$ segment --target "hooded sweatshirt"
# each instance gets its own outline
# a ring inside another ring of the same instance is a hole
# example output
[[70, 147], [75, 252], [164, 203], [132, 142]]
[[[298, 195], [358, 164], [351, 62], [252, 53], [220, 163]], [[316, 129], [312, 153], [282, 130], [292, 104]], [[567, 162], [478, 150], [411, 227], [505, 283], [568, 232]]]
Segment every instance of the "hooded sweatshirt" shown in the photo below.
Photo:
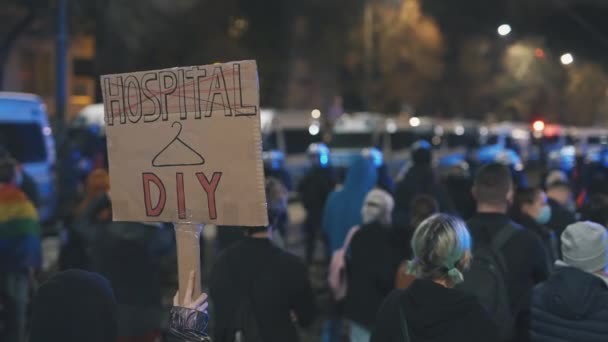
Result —
[[42, 285], [34, 299], [31, 322], [31, 331], [30, 342], [115, 342], [117, 337], [117, 318], [116, 305], [113, 293], [108, 280], [97, 274], [78, 270], [71, 270], [57, 274]]
[[344, 184], [342, 188], [331, 193], [325, 206], [322, 225], [324, 230], [328, 235], [330, 251], [333, 252], [342, 247], [346, 236], [349, 230], [353, 227], [361, 224], [361, 211], [366, 195], [375, 186], [377, 179], [377, 171], [371, 160], [359, 157], [350, 168], [347, 174]]
[[475, 297], [455, 289], [446, 288], [431, 281], [416, 279], [407, 290], [394, 290], [385, 301], [379, 311], [375, 329], [372, 334], [370, 342], [401, 342], [405, 340], [402, 331], [404, 321], [401, 320], [400, 307], [406, 320], [411, 342], [477, 342], [498, 341], [497, 331], [492, 320]]
[[558, 267], [553, 275], [545, 282], [540, 284], [533, 290], [531, 320], [531, 342], [603, 342], [608, 341], [608, 287], [605, 280], [594, 275], [572, 267]]

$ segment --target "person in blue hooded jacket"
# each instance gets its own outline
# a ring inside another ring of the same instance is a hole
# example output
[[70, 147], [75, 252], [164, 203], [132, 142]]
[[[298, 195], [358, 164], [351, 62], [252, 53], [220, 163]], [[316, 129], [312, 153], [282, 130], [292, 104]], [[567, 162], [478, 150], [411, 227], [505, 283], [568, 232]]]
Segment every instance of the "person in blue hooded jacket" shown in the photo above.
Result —
[[[350, 229], [362, 223], [361, 211], [367, 194], [373, 189], [377, 182], [377, 170], [372, 159], [368, 157], [360, 156], [348, 170], [345, 180], [344, 185], [331, 193], [328, 197], [324, 210], [322, 224], [323, 229], [327, 236], [329, 253], [329, 257], [337, 250], [343, 246], [346, 237]], [[339, 341], [341, 328], [340, 315], [340, 309], [338, 303], [333, 303], [330, 314], [331, 316], [323, 329], [321, 340], [323, 342], [330, 342]]]
[[327, 236], [328, 240], [330, 254], [342, 247], [347, 234], [352, 227], [361, 224], [361, 211], [366, 196], [369, 191], [373, 189], [377, 181], [377, 170], [371, 159], [360, 156], [348, 170], [345, 180], [344, 185], [331, 193], [327, 200], [324, 210], [322, 226]]
[[590, 222], [578, 222], [567, 227], [561, 237], [563, 257], [556, 262], [556, 270], [547, 281], [538, 285], [533, 291], [532, 296], [530, 342], [564, 341], [573, 342], [593, 342], [608, 341], [608, 233], [604, 227], [598, 224]]

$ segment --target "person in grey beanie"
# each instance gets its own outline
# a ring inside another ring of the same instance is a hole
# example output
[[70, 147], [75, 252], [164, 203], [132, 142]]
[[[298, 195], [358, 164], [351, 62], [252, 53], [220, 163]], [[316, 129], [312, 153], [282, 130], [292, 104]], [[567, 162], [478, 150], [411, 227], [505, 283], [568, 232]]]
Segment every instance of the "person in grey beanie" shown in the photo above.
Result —
[[538, 285], [533, 291], [532, 299], [531, 332], [530, 337], [532, 342], [558, 341], [579, 342], [593, 342], [608, 341], [608, 233], [604, 226], [590, 222], [577, 222], [567, 227], [561, 236], [562, 258], [556, 262], [556, 270], [547, 281]]

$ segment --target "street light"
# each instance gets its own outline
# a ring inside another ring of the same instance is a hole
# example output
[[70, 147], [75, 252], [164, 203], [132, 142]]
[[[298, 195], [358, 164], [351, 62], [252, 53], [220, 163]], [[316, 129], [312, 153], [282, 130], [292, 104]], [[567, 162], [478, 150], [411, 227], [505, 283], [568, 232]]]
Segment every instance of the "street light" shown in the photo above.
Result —
[[560, 58], [560, 60], [563, 65], [568, 65], [573, 63], [574, 61], [573, 55], [570, 53], [564, 53]]
[[503, 24], [498, 27], [497, 31], [500, 36], [506, 36], [510, 34], [512, 30], [511, 26], [507, 24]]

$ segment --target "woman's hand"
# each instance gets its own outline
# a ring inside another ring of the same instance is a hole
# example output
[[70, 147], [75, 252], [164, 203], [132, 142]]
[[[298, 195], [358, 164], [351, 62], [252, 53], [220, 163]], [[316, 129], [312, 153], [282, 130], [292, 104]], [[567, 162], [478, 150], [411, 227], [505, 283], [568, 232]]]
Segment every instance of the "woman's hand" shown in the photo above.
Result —
[[189, 276], [188, 285], [182, 303], [180, 303], [180, 294], [178, 290], [174, 297], [173, 304], [174, 306], [187, 308], [202, 312], [206, 311], [208, 307], [208, 298], [207, 294], [203, 293], [195, 300], [193, 302], [192, 297], [195, 286], [195, 272], [191, 271]]

